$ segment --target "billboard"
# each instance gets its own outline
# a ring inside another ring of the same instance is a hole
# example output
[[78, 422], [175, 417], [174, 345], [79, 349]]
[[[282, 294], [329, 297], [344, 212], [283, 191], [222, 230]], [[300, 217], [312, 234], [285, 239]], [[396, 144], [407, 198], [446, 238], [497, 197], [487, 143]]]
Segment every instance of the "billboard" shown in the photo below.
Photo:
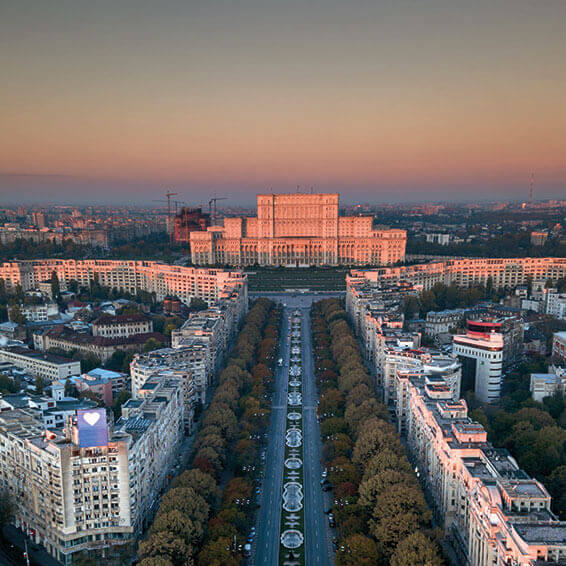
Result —
[[108, 443], [108, 430], [106, 414], [106, 410], [101, 407], [96, 409], [82, 410], [77, 410], [77, 418], [79, 442], [79, 447], [95, 447], [106, 446]]

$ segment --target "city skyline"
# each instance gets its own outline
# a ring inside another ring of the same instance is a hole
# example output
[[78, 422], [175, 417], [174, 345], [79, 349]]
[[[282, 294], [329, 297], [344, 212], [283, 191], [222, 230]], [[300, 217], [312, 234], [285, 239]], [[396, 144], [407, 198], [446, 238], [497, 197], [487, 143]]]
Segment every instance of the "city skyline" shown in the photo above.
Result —
[[535, 172], [535, 199], [563, 196], [566, 184], [565, 145], [566, 112], [559, 98], [566, 85], [561, 63], [566, 53], [566, 5], [561, 2], [452, 2], [436, 0], [431, 2], [320, 4], [248, 2], [232, 5], [171, 2], [157, 6], [126, 3], [84, 6], [33, 2], [4, 5], [1, 25], [5, 87], [0, 97], [3, 131], [0, 137], [0, 202], [149, 202], [168, 185], [196, 202], [204, 192], [229, 195], [233, 201], [251, 205], [257, 192], [292, 192], [299, 184], [302, 191], [342, 192], [345, 201], [365, 201], [505, 199], [527, 200], [531, 173]]

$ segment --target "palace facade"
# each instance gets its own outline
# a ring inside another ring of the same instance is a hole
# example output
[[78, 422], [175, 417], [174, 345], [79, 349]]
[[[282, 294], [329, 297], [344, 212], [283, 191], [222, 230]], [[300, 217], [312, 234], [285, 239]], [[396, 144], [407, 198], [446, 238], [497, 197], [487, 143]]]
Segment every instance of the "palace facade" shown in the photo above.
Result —
[[339, 194], [265, 194], [257, 196], [257, 217], [225, 218], [223, 227], [213, 226], [204, 231], [190, 232], [192, 262], [196, 265], [224, 264], [241, 266], [258, 264], [271, 266], [344, 265], [392, 265], [405, 259], [406, 230], [374, 230], [372, 216], [339, 216]]

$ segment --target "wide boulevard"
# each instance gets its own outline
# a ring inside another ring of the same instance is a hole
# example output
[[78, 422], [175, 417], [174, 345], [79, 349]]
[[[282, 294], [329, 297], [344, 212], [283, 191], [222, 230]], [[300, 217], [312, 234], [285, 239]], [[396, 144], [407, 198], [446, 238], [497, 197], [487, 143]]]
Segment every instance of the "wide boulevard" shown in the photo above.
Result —
[[282, 366], [276, 366], [275, 386], [265, 462], [265, 475], [259, 499], [260, 506], [256, 522], [257, 534], [250, 561], [255, 566], [275, 566], [279, 564], [281, 510], [285, 449], [286, 409], [290, 355], [289, 330], [289, 317], [296, 309], [300, 311], [302, 322], [301, 352], [302, 356], [303, 432], [303, 466], [305, 498], [304, 503], [304, 553], [306, 566], [330, 566], [333, 562], [330, 531], [324, 509], [330, 503], [330, 495], [323, 494], [321, 487], [321, 451], [320, 432], [316, 414], [317, 398], [312, 353], [310, 309], [311, 302], [323, 297], [308, 295], [291, 296], [283, 294], [271, 299], [284, 303], [283, 322], [280, 341], [279, 357], [283, 360]]

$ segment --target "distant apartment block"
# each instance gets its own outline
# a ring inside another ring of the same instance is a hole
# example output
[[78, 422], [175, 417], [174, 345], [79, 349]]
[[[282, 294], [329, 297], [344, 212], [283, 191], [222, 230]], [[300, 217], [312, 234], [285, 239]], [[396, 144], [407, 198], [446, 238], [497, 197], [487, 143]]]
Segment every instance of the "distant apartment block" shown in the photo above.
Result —
[[545, 295], [545, 313], [554, 316], [562, 320], [566, 320], [566, 293], [560, 293], [555, 289], [548, 289]]
[[542, 402], [543, 399], [547, 397], [551, 397], [556, 394], [564, 396], [566, 393], [566, 369], [555, 366], [551, 366], [548, 373], [532, 373], [530, 377], [530, 389], [532, 397], [535, 401]]
[[210, 215], [206, 213], [203, 213], [201, 208], [196, 208], [182, 207], [179, 212], [175, 216], [173, 226], [173, 238], [176, 244], [190, 244], [190, 234], [195, 231], [206, 231], [210, 224]]
[[450, 333], [456, 329], [461, 327], [464, 321], [466, 310], [464, 309], [455, 309], [434, 312], [436, 311], [431, 311], [426, 314], [425, 334], [430, 337], [436, 337], [442, 334]]
[[212, 383], [213, 374], [211, 370], [208, 343], [197, 338], [193, 338], [188, 345], [178, 348], [165, 348], [142, 354], [136, 355], [130, 365], [131, 385], [132, 395], [135, 400], [138, 396], [139, 392], [150, 379], [165, 372], [176, 371], [181, 371], [191, 375], [194, 383], [195, 401], [205, 403], [208, 388]]
[[455, 335], [453, 339], [453, 354], [457, 356], [462, 364], [462, 392], [473, 391], [482, 402], [489, 403], [497, 402], [500, 396], [503, 374], [503, 336], [499, 331], [501, 326], [496, 323], [468, 320], [466, 327], [466, 335]]
[[548, 233], [543, 231], [534, 231], [532, 232], [531, 233], [531, 244], [535, 246], [543, 246], [546, 242], [548, 238]]
[[440, 233], [429, 233], [425, 235], [427, 242], [442, 245], [444, 246], [450, 244], [450, 234]]
[[80, 361], [67, 359], [63, 357], [41, 352], [18, 346], [9, 346], [0, 349], [0, 362], [7, 362], [30, 373], [31, 375], [40, 377], [48, 381], [53, 381], [67, 378], [68, 377], [80, 375], [81, 371], [81, 366]]
[[552, 356], [558, 358], [559, 360], [566, 361], [566, 332], [562, 331], [553, 334], [552, 349]]
[[44, 322], [50, 319], [55, 318], [59, 315], [59, 309], [57, 304], [53, 302], [45, 302], [47, 303], [34, 305], [33, 304], [29, 305], [24, 304], [20, 305], [20, 310], [28, 322]]
[[511, 288], [521, 285], [527, 284], [529, 280], [545, 282], [549, 279], [555, 280], [566, 277], [566, 258], [470, 258], [443, 261], [396, 267], [385, 267], [368, 270], [354, 269], [347, 278], [347, 284], [356, 280], [366, 280], [373, 283], [400, 282], [406, 282], [418, 286], [425, 290], [429, 290], [437, 283], [448, 285], [454, 284], [461, 287], [467, 287], [477, 284], [487, 285], [490, 279], [495, 288]]
[[154, 293], [158, 301], [163, 301], [165, 297], [172, 295], [177, 297], [188, 306], [192, 298], [196, 297], [205, 300], [211, 305], [222, 299], [231, 297], [240, 301], [241, 309], [247, 309], [247, 276], [240, 271], [234, 270], [195, 268], [164, 264], [152, 261], [86, 260], [41, 259], [43, 260], [14, 261], [0, 264], [0, 278], [4, 279], [7, 289], [12, 291], [19, 284], [24, 291], [38, 288], [39, 282], [49, 281], [54, 270], [60, 280], [66, 283], [72, 280], [77, 281], [80, 286], [88, 287], [96, 278], [102, 286], [114, 288], [134, 294], [138, 291]]
[[53, 349], [69, 352], [78, 352], [82, 357], [93, 356], [105, 364], [116, 351], [130, 351], [137, 352], [142, 351], [146, 342], [151, 339], [163, 344], [167, 342], [167, 338], [163, 334], [152, 332], [141, 334], [133, 334], [126, 337], [116, 337], [94, 336], [88, 333], [75, 331], [62, 324], [33, 334], [34, 346], [37, 350], [46, 351]]
[[100, 317], [92, 322], [92, 335], [113, 338], [124, 337], [128, 337], [139, 334], [144, 334], [153, 332], [153, 324], [150, 319], [142, 315], [131, 314], [129, 315], [120, 315], [116, 316], [104, 315]]
[[195, 265], [227, 264], [239, 266], [256, 265], [274, 266], [341, 265], [392, 265], [405, 259], [406, 234], [405, 230], [374, 230], [372, 216], [339, 216], [339, 194], [261, 194], [257, 196], [257, 217], [224, 218], [224, 227], [213, 226], [204, 231], [190, 231], [191, 258]]

